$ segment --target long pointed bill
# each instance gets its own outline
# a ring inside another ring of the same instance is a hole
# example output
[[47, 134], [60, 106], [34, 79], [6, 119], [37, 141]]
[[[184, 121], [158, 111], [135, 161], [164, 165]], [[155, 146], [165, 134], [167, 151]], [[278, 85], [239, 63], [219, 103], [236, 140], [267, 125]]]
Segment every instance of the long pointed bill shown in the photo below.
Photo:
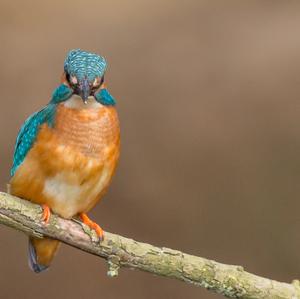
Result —
[[80, 95], [84, 103], [87, 104], [87, 101], [90, 94], [90, 87], [89, 82], [87, 78], [83, 78], [79, 83], [79, 85]]

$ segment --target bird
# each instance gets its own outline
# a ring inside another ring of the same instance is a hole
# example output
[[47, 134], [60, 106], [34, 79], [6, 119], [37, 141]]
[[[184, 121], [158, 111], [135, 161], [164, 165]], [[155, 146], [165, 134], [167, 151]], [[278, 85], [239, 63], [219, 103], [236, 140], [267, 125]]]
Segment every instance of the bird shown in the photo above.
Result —
[[[51, 219], [51, 214], [54, 213], [66, 219], [77, 217], [97, 233], [99, 240], [103, 240], [104, 232], [100, 226], [89, 218], [87, 214], [99, 201], [104, 195], [110, 184], [118, 162], [120, 153], [120, 127], [116, 107], [116, 100], [108, 91], [104, 77], [107, 66], [105, 58], [97, 54], [79, 49], [72, 49], [66, 56], [60, 84], [54, 91], [48, 104], [40, 110], [32, 114], [23, 124], [18, 134], [15, 145], [9, 188], [11, 194], [40, 205], [42, 209], [41, 220], [47, 225]], [[40, 239], [29, 237], [29, 243], [28, 258], [29, 266], [36, 274], [48, 269], [59, 247], [59, 241], [48, 238]]]

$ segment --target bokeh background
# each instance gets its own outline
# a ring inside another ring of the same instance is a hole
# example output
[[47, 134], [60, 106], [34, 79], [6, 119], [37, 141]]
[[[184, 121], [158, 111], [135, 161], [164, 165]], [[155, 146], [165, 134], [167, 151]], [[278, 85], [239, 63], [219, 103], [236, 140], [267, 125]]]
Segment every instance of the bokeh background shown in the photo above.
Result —
[[[296, 1], [178, 1], [174, 0], [122, 1], [42, 1], [0, 0], [0, 54], [1, 99], [0, 122], [0, 188], [4, 191], [8, 182], [15, 138], [22, 123], [26, 117], [46, 104], [59, 81], [65, 56], [69, 49], [80, 48], [100, 53], [107, 58], [109, 65], [106, 80], [111, 93], [117, 98], [122, 131], [122, 154], [116, 176], [106, 198], [90, 213], [106, 230], [161, 246], [166, 246], [226, 263], [243, 265], [245, 269], [256, 274], [287, 282], [300, 276], [299, 230], [300, 186], [300, 3]], [[146, 298], [222, 298], [204, 290], [173, 280], [157, 277], [150, 274], [124, 269], [116, 279], [106, 278], [106, 265], [103, 260], [63, 245], [49, 272], [38, 275], [31, 273], [27, 266], [27, 238], [19, 232], [0, 226], [0, 280], [1, 298]]]

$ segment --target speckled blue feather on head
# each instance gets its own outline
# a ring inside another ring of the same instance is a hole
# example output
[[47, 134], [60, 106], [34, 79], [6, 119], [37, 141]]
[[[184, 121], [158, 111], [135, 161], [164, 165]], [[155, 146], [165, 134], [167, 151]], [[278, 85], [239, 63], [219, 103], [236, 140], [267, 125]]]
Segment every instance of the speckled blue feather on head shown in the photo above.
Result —
[[79, 48], [75, 50], [71, 50], [68, 54], [65, 61], [64, 66], [65, 71], [69, 74], [76, 77], [79, 80], [83, 79], [84, 76], [87, 76], [90, 81], [93, 81], [97, 77], [102, 77], [106, 69], [107, 64], [104, 58], [96, 54], [80, 50]]

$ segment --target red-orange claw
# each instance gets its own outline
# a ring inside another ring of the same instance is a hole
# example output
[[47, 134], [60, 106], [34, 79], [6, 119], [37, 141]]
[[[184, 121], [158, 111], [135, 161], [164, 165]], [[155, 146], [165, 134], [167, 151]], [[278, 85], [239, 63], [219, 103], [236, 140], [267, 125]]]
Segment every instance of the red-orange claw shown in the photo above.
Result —
[[104, 232], [102, 228], [96, 223], [94, 223], [93, 228], [96, 232], [101, 242], [102, 240], [103, 242], [104, 236]]
[[51, 211], [48, 205], [44, 204], [42, 206], [43, 212], [42, 217], [42, 221], [43, 221], [47, 224], [49, 221], [51, 215]]
[[95, 222], [92, 221], [85, 213], [81, 213], [79, 216], [83, 223], [90, 227], [91, 229], [95, 230], [96, 233], [99, 238], [99, 241], [102, 241], [104, 238], [104, 232], [102, 228]]

